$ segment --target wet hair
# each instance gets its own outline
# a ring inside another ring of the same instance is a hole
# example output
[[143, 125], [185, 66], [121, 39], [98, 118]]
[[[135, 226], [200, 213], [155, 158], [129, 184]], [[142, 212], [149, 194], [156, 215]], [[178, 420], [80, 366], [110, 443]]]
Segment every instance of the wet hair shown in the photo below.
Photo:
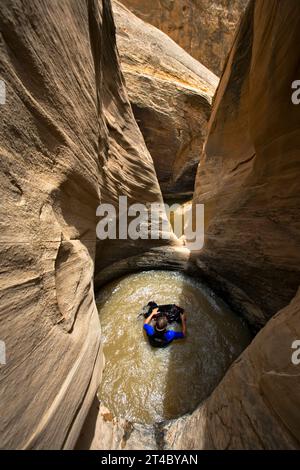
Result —
[[162, 331], [166, 329], [168, 322], [167, 317], [164, 315], [162, 315], [158, 317], [155, 324], [155, 327], [157, 331]]

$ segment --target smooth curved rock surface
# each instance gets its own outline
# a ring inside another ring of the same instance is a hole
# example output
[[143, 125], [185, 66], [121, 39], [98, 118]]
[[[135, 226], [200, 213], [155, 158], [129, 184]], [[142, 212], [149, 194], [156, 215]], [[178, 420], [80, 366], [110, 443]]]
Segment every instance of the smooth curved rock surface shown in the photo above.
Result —
[[240, 18], [246, 7], [248, 0], [184, 0], [151, 0], [122, 0], [122, 3], [130, 9], [136, 15], [145, 21], [157, 27], [167, 34], [192, 56], [203, 64], [217, 75], [221, 75], [226, 58], [231, 46], [235, 30]]
[[1, 338], [6, 344], [7, 364], [1, 368], [0, 406], [1, 410], [1, 448], [55, 448], [72, 446], [91, 402], [101, 373], [100, 330], [93, 294], [93, 259], [95, 251], [95, 234], [94, 213], [100, 197], [97, 148], [97, 114], [93, 57], [90, 48], [87, 5], [82, 2], [65, 1], [58, 3], [35, 1], [29, 2], [16, 0], [1, 3], [1, 77], [6, 83], [6, 104], [0, 106], [1, 158]]
[[[96, 246], [96, 208], [100, 201], [115, 203], [119, 194], [127, 194], [131, 201], [162, 202], [161, 195], [152, 161], [131, 110], [120, 69], [115, 44], [115, 30], [109, 1], [79, 1], [13, 0], [0, 5], [1, 48], [0, 71], [6, 86], [7, 104], [0, 105], [1, 199], [1, 288], [0, 340], [6, 343], [7, 364], [1, 367], [0, 384], [1, 448], [34, 449], [73, 448], [99, 384], [103, 362], [98, 314], [94, 300], [93, 281]], [[106, 251], [100, 243], [97, 259], [108, 263]]]
[[118, 2], [113, 1], [113, 8], [117, 29], [117, 42], [120, 55], [122, 69], [124, 74], [129, 96], [136, 120], [142, 132], [147, 146], [153, 159], [156, 171], [163, 193], [168, 194], [175, 193], [179, 198], [182, 193], [192, 194], [194, 187], [195, 177], [207, 130], [207, 123], [210, 115], [212, 99], [218, 83], [218, 78], [206, 68], [190, 56], [166, 35], [156, 28], [144, 22], [138, 18]]
[[[136, 203], [146, 205], [150, 214], [151, 209], [150, 204], [163, 204], [161, 190], [156, 175], [152, 158], [145, 144], [143, 137], [135, 120], [129, 100], [123, 76], [120, 69], [118, 53], [115, 46], [115, 27], [111, 9], [110, 11], [109, 28], [104, 28], [105, 48], [106, 60], [101, 62], [100, 38], [93, 41], [94, 52], [99, 68], [96, 78], [97, 90], [103, 111], [105, 143], [100, 154], [100, 180], [101, 202], [112, 204], [116, 210], [116, 226], [119, 227], [119, 196], [126, 196], [128, 206]], [[129, 270], [136, 269], [131, 262], [132, 257], [136, 257], [153, 248], [164, 251], [166, 246], [179, 246], [183, 243], [178, 241], [174, 235], [170, 234], [170, 239], [150, 240], [151, 221], [149, 220], [147, 231], [148, 238], [135, 240], [128, 239], [102, 240], [97, 240], [97, 245], [95, 261], [95, 269], [94, 286], [97, 291], [104, 279], [103, 273], [111, 270], [112, 265], [121, 261], [122, 266], [129, 264]], [[119, 271], [115, 269], [110, 277], [117, 276]], [[110, 41], [113, 36], [114, 42]]]
[[300, 41], [300, 3], [290, 0], [285, 2], [256, 0], [251, 2], [238, 32], [215, 98], [208, 136], [198, 170], [195, 189], [194, 202], [205, 203], [205, 245], [197, 260], [198, 266], [216, 290], [224, 295], [231, 306], [249, 319], [255, 329], [259, 329], [275, 313], [286, 305], [294, 296], [300, 283], [300, 232], [299, 219], [300, 197], [299, 193], [300, 163], [299, 153], [300, 139], [299, 127], [300, 107], [292, 103], [292, 83], [299, 75], [299, 56], [294, 47]]

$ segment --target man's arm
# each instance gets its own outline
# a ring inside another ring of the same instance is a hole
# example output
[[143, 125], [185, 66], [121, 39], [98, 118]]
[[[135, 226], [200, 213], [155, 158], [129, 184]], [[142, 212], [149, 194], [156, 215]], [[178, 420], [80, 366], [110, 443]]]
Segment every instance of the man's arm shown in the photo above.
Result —
[[149, 316], [145, 319], [143, 327], [146, 332], [148, 336], [153, 336], [155, 332], [154, 328], [150, 323], [153, 317], [157, 314], [158, 310], [158, 308], [155, 308]]
[[166, 334], [167, 340], [171, 342], [171, 341], [179, 339], [182, 339], [186, 337], [187, 333], [186, 318], [186, 314], [184, 313], [182, 314], [181, 315], [182, 327], [182, 331], [181, 332], [170, 330], [166, 332]]
[[158, 308], [155, 308], [149, 316], [145, 319], [144, 324], [145, 325], [150, 323], [153, 317], [157, 314], [158, 310]]

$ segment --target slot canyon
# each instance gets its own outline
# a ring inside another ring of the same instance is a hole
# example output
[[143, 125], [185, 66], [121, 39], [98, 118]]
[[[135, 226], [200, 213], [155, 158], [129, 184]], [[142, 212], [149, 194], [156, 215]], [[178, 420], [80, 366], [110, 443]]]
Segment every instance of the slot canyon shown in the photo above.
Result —
[[[292, 83], [299, 78], [300, 3], [296, 0], [188, 0], [182, 8], [179, 0], [136, 1], [86, 0], [7, 0], [0, 3], [0, 85], [5, 84], [5, 100], [0, 101], [0, 177], [1, 215], [0, 340], [5, 345], [6, 361], [0, 362], [0, 449], [168, 450], [300, 449], [300, 365], [292, 361], [293, 344], [300, 340], [300, 129], [300, 106], [292, 102]], [[161, 205], [169, 201], [179, 202], [180, 214], [200, 203], [204, 205], [204, 246], [193, 251], [170, 223], [166, 236], [136, 239], [99, 239], [96, 232], [98, 204], [118, 206], [120, 196], [127, 196], [128, 204]], [[143, 332], [140, 310], [151, 299], [163, 304], [176, 302], [187, 310], [188, 337], [154, 353]]]

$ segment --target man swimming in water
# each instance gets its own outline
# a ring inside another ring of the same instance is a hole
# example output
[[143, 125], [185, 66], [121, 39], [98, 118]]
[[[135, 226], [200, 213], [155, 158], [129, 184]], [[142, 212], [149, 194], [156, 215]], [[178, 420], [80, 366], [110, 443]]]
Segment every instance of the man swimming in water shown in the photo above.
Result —
[[[182, 328], [182, 332], [178, 332], [171, 330], [167, 330], [168, 320], [166, 315], [159, 313], [159, 307], [153, 309], [152, 313], [145, 319], [144, 324], [144, 330], [146, 331], [150, 344], [154, 347], [165, 347], [171, 343], [175, 339], [181, 339], [185, 337], [187, 333], [186, 321], [186, 317], [185, 313], [180, 313]], [[150, 324], [153, 319], [155, 320], [155, 325], [153, 326]]]

